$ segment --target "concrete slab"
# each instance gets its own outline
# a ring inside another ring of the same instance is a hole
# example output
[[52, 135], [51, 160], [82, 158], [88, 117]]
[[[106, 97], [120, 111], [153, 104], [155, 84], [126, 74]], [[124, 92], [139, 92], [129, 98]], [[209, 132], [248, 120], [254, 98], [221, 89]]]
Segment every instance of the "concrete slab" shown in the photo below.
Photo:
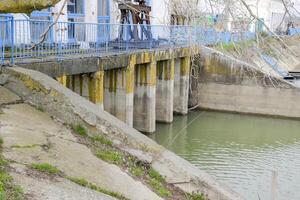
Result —
[[0, 106], [4, 104], [7, 104], [14, 103], [21, 100], [21, 98], [16, 95], [9, 90], [1, 86], [0, 87]]
[[[68, 176], [72, 177], [83, 178], [96, 185], [111, 191], [117, 192], [132, 200], [158, 200], [162, 199], [140, 182], [135, 180], [115, 165], [109, 164], [101, 160], [94, 156], [90, 149], [84, 145], [77, 143], [77, 139], [72, 135], [71, 131], [64, 126], [52, 120], [47, 114], [36, 110], [31, 106], [24, 104], [18, 104], [16, 105], [11, 105], [3, 109], [3, 114], [0, 115], [0, 135], [4, 141], [4, 150], [3, 154], [5, 158], [26, 164], [37, 163], [49, 163], [55, 166]], [[12, 145], [27, 146], [34, 146], [31, 148], [13, 148]], [[46, 145], [49, 149], [41, 148]]]
[[11, 167], [15, 170], [11, 174], [14, 180], [17, 185], [21, 185], [25, 195], [30, 196], [30, 200], [80, 200], [84, 199], [93, 200], [117, 200], [114, 198], [96, 191], [91, 190], [91, 189], [80, 186], [65, 179], [61, 178], [49, 179], [41, 177], [33, 176], [31, 173], [30, 175], [26, 172], [26, 168], [22, 165], [15, 164]]

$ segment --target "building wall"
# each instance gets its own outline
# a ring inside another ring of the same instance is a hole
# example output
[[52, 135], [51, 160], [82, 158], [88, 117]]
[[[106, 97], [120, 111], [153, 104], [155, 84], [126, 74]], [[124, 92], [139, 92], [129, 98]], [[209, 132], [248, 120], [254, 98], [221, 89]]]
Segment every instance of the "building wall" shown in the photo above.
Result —
[[151, 14], [152, 18], [151, 17], [152, 24], [157, 25], [166, 24], [170, 24], [170, 19], [171, 15], [169, 11], [168, 2], [169, 4], [168, 0], [152, 0], [151, 4], [152, 8], [152, 10]]

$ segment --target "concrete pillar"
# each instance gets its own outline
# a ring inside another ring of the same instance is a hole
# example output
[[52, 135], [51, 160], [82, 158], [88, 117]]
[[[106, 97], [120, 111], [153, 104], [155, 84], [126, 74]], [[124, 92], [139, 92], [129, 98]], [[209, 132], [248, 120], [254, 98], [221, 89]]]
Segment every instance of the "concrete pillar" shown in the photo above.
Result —
[[180, 58], [176, 59], [175, 64], [175, 73], [174, 94], [174, 112], [180, 114], [184, 115], [188, 113], [188, 109], [189, 89], [189, 85], [190, 65], [190, 57], [186, 57], [184, 58]]
[[89, 91], [90, 101], [91, 101], [97, 105], [99, 105], [100, 108], [103, 109], [104, 90], [104, 71], [100, 71], [93, 73], [91, 76], [89, 84]]
[[81, 90], [81, 96], [89, 100], [90, 99], [89, 94], [89, 84], [90, 78], [89, 74], [83, 74], [81, 78], [82, 79]]
[[133, 75], [134, 75], [133, 71], [134, 67], [129, 66], [126, 68], [122, 68], [111, 70], [105, 71], [104, 86], [105, 95], [104, 96], [104, 108], [105, 110], [132, 127], [133, 125], [133, 91], [134, 87], [133, 82], [134, 78]]
[[66, 80], [67, 84], [67, 88], [68, 88], [73, 91], [74, 90], [73, 81], [73, 75], [69, 75], [68, 77], [67, 75], [67, 82]]
[[173, 111], [174, 89], [174, 59], [169, 60], [161, 61], [157, 62], [157, 73], [156, 78], [157, 76], [156, 91], [156, 121], [168, 123], [171, 123], [173, 120]]
[[81, 75], [74, 75], [73, 78], [74, 78], [73, 83], [74, 88], [74, 92], [80, 95], [81, 95]]
[[155, 115], [156, 90], [156, 62], [152, 58], [152, 63], [142, 64], [136, 65], [135, 70], [135, 81], [134, 104], [134, 110], [133, 125], [137, 130], [148, 133], [151, 133], [155, 131], [156, 124]]
[[58, 77], [55, 79], [65, 87], [67, 87], [67, 76], [63, 75], [63, 76]]

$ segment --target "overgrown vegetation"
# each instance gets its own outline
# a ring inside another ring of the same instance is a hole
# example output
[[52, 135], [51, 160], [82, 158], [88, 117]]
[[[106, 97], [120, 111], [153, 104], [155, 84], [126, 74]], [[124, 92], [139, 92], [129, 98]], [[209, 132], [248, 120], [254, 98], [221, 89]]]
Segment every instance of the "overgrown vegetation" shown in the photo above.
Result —
[[8, 162], [3, 158], [2, 154], [3, 146], [2, 148], [3, 143], [3, 139], [1, 138], [0, 138], [0, 152], [1, 150], [0, 159], [0, 199], [3, 200], [21, 200], [25, 199], [25, 197], [22, 188], [13, 184], [13, 178], [9, 175], [8, 170]]
[[94, 184], [93, 184], [82, 178], [68, 177], [67, 177], [69, 180], [81, 186], [86, 187], [91, 189], [116, 198], [120, 200], [129, 200], [129, 199], [120, 194], [116, 192], [110, 191], [102, 188]]

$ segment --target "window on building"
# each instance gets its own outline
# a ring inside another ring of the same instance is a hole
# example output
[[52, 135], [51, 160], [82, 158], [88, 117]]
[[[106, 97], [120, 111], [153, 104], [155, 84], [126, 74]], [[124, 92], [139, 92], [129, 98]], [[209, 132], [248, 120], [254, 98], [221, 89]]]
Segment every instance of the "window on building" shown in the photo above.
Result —
[[[40, 35], [42, 35], [42, 34], [52, 22], [52, 13], [51, 15], [52, 10], [51, 8], [47, 8], [40, 11], [33, 11], [30, 16], [30, 20], [31, 18], [32, 20], [30, 23], [30, 32], [31, 40], [36, 42], [37, 41], [40, 39]], [[46, 37], [46, 42], [49, 42], [53, 40], [53, 31], [51, 28]]]
[[68, 14], [84, 14], [84, 0], [68, 0], [67, 8]]
[[109, 23], [110, 19], [110, 4], [109, 0], [98, 0], [98, 22], [101, 23]]
[[85, 27], [83, 24], [79, 24], [76, 22], [84, 22], [84, 0], [68, 0], [67, 4], [68, 18], [68, 23], [69, 21], [68, 28], [68, 36], [69, 42], [73, 42], [82, 41], [85, 39]]

